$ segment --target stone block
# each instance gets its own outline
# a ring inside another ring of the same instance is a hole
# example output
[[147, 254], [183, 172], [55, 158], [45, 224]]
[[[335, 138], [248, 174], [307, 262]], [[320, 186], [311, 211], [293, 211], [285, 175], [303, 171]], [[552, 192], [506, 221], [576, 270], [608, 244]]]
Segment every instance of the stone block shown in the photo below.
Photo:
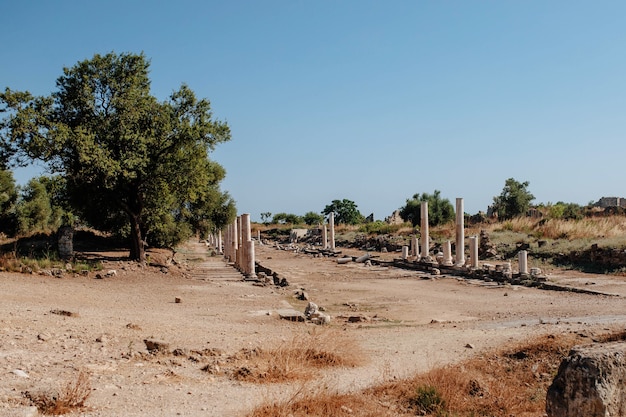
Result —
[[569, 417], [580, 416], [591, 417], [626, 416], [626, 351], [626, 342], [614, 342], [586, 347], [573, 348], [568, 357], [563, 360], [556, 377], [548, 390], [546, 404], [546, 412], [549, 417]]

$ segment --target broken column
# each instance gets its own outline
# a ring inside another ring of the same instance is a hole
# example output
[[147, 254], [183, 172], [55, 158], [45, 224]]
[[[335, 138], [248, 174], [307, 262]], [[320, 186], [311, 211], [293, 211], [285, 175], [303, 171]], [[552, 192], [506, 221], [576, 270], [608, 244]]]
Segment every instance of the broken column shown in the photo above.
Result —
[[519, 271], [519, 272], [521, 276], [526, 276], [529, 274], [528, 269], [527, 255], [527, 251], [526, 250], [522, 250], [518, 253]]
[[456, 198], [456, 245], [455, 247], [456, 255], [455, 266], [461, 266], [465, 265], [464, 240], [464, 207], [463, 198]]
[[472, 236], [469, 238], [470, 254], [470, 266], [473, 270], [474, 269], [478, 268], [478, 246], [479, 241], [477, 236]]
[[447, 266], [452, 266], [453, 264], [452, 256], [451, 251], [451, 242], [452, 241], [448, 240], [444, 243], [443, 248], [443, 256], [442, 265]]
[[324, 224], [322, 230], [322, 249], [324, 249], [324, 250], [328, 248], [328, 233], [326, 224]]
[[335, 213], [331, 212], [329, 217], [330, 237], [330, 248], [334, 253], [335, 249], [335, 239], [334, 220], [334, 214]]
[[429, 231], [428, 226], [428, 202], [421, 202], [421, 223], [420, 230], [421, 236], [421, 241], [420, 243], [422, 248], [421, 253], [420, 261], [429, 262], [433, 261], [429, 255]]
[[402, 246], [402, 260], [405, 261], [408, 259], [409, 255], [409, 247], [405, 245], [406, 246]]

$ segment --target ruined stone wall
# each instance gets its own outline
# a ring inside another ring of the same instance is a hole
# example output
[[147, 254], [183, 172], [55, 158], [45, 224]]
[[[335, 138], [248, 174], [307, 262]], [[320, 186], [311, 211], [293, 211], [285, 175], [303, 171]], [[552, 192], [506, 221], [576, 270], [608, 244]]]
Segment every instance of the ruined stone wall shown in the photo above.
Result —
[[626, 208], [626, 199], [619, 197], [602, 197], [595, 205], [602, 208], [613, 207], [619, 207]]

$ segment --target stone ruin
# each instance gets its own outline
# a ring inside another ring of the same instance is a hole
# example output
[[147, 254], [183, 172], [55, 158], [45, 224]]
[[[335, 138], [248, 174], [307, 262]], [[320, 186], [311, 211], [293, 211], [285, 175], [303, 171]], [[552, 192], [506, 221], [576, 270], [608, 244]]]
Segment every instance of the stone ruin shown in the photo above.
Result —
[[595, 417], [626, 416], [626, 350], [626, 341], [594, 345], [589, 347], [579, 347], [572, 349], [568, 357], [562, 361], [557, 375], [547, 392], [546, 403], [546, 410], [548, 417]]

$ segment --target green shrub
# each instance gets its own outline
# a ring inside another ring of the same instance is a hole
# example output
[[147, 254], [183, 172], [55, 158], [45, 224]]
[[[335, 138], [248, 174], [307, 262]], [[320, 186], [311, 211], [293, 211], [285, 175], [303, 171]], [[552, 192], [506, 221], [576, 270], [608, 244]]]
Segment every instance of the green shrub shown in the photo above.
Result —
[[434, 414], [438, 416], [445, 416], [446, 401], [439, 392], [436, 387], [429, 385], [424, 386], [418, 386], [415, 397], [410, 400], [411, 406], [415, 408], [420, 415]]

